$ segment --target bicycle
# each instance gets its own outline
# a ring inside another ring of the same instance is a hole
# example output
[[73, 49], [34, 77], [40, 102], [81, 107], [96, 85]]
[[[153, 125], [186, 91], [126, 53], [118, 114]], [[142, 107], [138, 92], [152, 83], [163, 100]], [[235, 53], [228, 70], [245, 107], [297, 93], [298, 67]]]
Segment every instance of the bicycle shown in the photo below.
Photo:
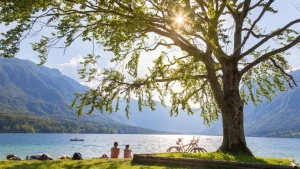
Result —
[[190, 143], [185, 145], [183, 145], [183, 141], [181, 140], [184, 138], [178, 138], [178, 141], [175, 143], [179, 146], [172, 146], [167, 149], [167, 152], [180, 152], [197, 153], [204, 153], [208, 151], [203, 148], [198, 146], [199, 138], [199, 136], [196, 140], [195, 138], [197, 136], [194, 136]]

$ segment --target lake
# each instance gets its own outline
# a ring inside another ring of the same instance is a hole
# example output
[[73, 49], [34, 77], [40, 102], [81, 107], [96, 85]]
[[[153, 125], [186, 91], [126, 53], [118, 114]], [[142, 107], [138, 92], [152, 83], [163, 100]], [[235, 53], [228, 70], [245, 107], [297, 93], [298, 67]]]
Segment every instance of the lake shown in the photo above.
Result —
[[[0, 136], [0, 159], [5, 159], [7, 154], [15, 154], [25, 160], [25, 157], [42, 153], [47, 153], [54, 158], [58, 158], [62, 155], [73, 155], [74, 152], [80, 152], [85, 160], [95, 157], [99, 157], [104, 153], [110, 155], [110, 149], [115, 141], [119, 141], [119, 147], [123, 150], [126, 144], [130, 144], [130, 147], [134, 153], [150, 153], [165, 152], [167, 148], [176, 144], [177, 138], [184, 138], [182, 142], [187, 143], [192, 139], [194, 135], [148, 135], [114, 134], [17, 134], [13, 133], [7, 134], [2, 133]], [[272, 138], [248, 137], [246, 139], [249, 147], [256, 156], [271, 157], [288, 157], [294, 159], [298, 163], [300, 163], [300, 139], [292, 138]], [[200, 137], [199, 146], [204, 147], [208, 152], [216, 151], [222, 142], [222, 136], [205, 136], [199, 135], [196, 137]], [[70, 141], [70, 139], [75, 137], [85, 139], [84, 141]], [[123, 157], [123, 153], [121, 153], [119, 157]]]

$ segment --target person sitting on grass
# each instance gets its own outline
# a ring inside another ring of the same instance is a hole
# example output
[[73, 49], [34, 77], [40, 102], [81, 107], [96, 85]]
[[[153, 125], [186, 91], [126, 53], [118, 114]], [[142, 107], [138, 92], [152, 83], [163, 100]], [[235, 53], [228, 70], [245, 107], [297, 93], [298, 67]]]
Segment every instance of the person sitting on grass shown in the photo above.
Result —
[[109, 157], [105, 154], [104, 154], [99, 158], [107, 158]]
[[114, 142], [114, 147], [111, 148], [111, 158], [118, 158], [120, 151], [120, 149], [118, 147], [118, 142]]
[[38, 160], [53, 160], [53, 158], [51, 158], [51, 156], [45, 153], [44, 153], [40, 155], [38, 155]]
[[124, 152], [124, 158], [132, 158], [131, 153], [132, 152], [129, 148], [129, 144], [128, 143], [125, 147]]
[[69, 159], [71, 157], [68, 155], [64, 155], [59, 158], [61, 159]]

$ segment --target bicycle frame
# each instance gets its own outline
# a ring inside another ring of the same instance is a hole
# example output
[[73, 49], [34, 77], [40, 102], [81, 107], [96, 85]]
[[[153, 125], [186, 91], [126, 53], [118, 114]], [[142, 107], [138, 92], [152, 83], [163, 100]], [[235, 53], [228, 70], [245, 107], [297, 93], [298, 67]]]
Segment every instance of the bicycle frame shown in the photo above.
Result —
[[182, 152], [189, 152], [193, 149], [197, 147], [198, 147], [199, 138], [199, 136], [197, 140], [195, 140], [195, 136], [194, 136], [192, 141], [191, 139], [191, 143], [184, 145], [181, 138], [177, 140], [179, 141], [177, 142], [179, 146], [182, 150]]
[[204, 152], [208, 152], [203, 148], [198, 146], [199, 138], [199, 136], [196, 140], [195, 137], [197, 136], [194, 136], [190, 143], [185, 145], [184, 146], [182, 139], [184, 138], [178, 138], [178, 141], [176, 142], [177, 146], [172, 146], [167, 149], [167, 152], [184, 152], [193, 153], [200, 152], [198, 153]]

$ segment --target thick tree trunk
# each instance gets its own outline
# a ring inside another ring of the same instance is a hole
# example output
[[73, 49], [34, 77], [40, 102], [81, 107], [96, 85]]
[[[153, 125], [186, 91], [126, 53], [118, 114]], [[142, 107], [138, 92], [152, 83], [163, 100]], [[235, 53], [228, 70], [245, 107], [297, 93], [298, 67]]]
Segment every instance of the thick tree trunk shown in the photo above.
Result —
[[248, 155], [252, 155], [252, 153], [247, 147], [244, 133], [243, 112], [243, 102], [236, 96], [232, 95], [227, 97], [228, 99], [224, 102], [226, 102], [222, 109], [223, 135], [223, 142], [220, 148], [219, 147], [219, 151], [227, 153], [241, 154], [240, 153]]
[[218, 150], [219, 151], [227, 153], [253, 155], [249, 148], [247, 147], [244, 132], [243, 109], [244, 104], [240, 96], [239, 89], [239, 85], [240, 79], [238, 74], [234, 73], [235, 71], [228, 71], [224, 76], [224, 82], [223, 86], [224, 92], [224, 97], [222, 105], [220, 107], [222, 112], [223, 132], [223, 142], [221, 146]]

